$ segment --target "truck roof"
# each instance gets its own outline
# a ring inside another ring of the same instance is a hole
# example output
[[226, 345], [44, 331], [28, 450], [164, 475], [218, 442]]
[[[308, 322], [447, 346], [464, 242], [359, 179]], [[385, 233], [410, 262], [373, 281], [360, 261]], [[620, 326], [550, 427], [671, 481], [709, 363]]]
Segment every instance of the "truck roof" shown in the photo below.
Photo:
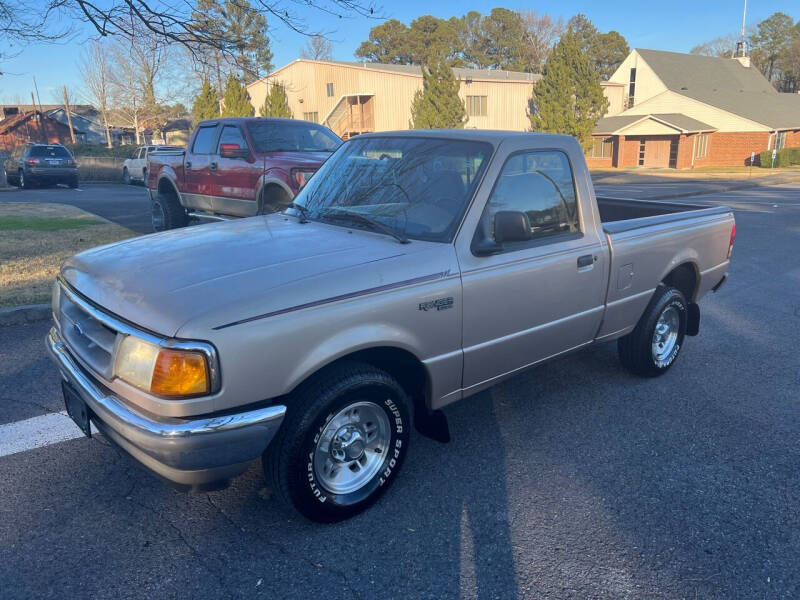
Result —
[[574, 138], [568, 135], [544, 133], [495, 130], [461, 129], [422, 129], [420, 130], [407, 130], [376, 132], [361, 134], [357, 138], [374, 137], [423, 137], [479, 141], [489, 142], [496, 145], [505, 140], [512, 139], [518, 139], [535, 137], [538, 145], [549, 140], [560, 147], [567, 141], [573, 142]]
[[323, 125], [300, 119], [273, 117], [220, 117], [218, 118], [204, 120], [197, 123], [197, 126], [215, 123], [222, 123], [241, 124], [246, 122], [261, 121], [284, 122], [292, 123], [303, 122], [313, 123], [313, 124], [322, 126]]

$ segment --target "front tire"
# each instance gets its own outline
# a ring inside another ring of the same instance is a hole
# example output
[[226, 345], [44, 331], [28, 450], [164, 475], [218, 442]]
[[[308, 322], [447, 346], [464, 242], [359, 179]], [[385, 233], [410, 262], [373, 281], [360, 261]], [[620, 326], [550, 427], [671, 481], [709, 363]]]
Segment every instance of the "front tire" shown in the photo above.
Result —
[[295, 393], [282, 427], [263, 457], [265, 475], [272, 483], [279, 498], [309, 519], [318, 522], [336, 522], [358, 514], [373, 504], [388, 488], [396, 477], [408, 450], [411, 424], [410, 401], [400, 384], [386, 372], [369, 365], [354, 362], [339, 365], [313, 378]]
[[623, 366], [634, 374], [647, 377], [655, 377], [663, 374], [673, 365], [683, 345], [687, 324], [687, 303], [682, 293], [675, 288], [660, 284], [647, 308], [632, 332], [618, 340], [618, 355]]
[[132, 183], [131, 177], [129, 172], [127, 168], [125, 168], [127, 167], [123, 168], [123, 180], [126, 185], [131, 185]]
[[159, 193], [155, 197], [151, 202], [151, 219], [154, 232], [158, 232], [186, 226], [188, 223], [188, 216], [185, 209], [180, 204], [178, 200], [174, 195]]

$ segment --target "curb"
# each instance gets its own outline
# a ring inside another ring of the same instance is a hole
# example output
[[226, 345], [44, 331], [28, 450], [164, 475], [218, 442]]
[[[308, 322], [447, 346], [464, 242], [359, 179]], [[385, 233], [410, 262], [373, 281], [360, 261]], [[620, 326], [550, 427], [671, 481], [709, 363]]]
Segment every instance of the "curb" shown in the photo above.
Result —
[[33, 304], [7, 308], [0, 308], [0, 327], [19, 325], [45, 320], [50, 318], [51, 308], [49, 304]]
[[656, 196], [648, 196], [646, 200], [662, 200], [667, 199], [700, 196], [712, 194], [718, 194], [733, 191], [778, 185], [800, 181], [800, 176], [796, 176], [779, 181], [765, 182], [754, 182], [743, 185], [731, 185], [722, 187], [718, 189], [702, 192], [692, 191], [694, 192], [686, 192], [674, 193]]

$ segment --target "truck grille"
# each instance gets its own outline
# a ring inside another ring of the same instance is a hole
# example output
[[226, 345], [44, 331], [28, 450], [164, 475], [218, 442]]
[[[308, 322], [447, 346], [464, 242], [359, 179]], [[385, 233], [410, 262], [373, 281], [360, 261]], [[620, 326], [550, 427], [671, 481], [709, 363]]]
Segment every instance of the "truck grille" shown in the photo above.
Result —
[[113, 361], [117, 332], [108, 327], [92, 316], [70, 298], [62, 286], [58, 309], [58, 317], [62, 336], [73, 354], [100, 375], [107, 379], [111, 379], [113, 375]]

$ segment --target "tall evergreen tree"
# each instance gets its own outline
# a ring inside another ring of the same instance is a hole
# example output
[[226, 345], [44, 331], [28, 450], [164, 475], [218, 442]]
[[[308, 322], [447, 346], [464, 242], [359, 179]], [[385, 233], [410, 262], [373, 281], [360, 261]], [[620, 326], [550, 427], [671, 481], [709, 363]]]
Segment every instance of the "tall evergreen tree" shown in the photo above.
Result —
[[223, 107], [221, 116], [226, 117], [253, 116], [253, 108], [250, 102], [246, 89], [236, 76], [231, 75], [227, 80], [223, 100]]
[[600, 74], [594, 68], [586, 54], [581, 51], [581, 40], [570, 27], [554, 47], [545, 64], [542, 79], [537, 82], [534, 90], [533, 109], [530, 119], [533, 131], [567, 134], [576, 137], [586, 148], [591, 142], [591, 134], [597, 120], [607, 112], [608, 102], [604, 96], [600, 84]]
[[270, 87], [269, 91], [262, 106], [259, 110], [259, 116], [266, 117], [279, 117], [292, 118], [293, 115], [289, 107], [285, 91], [285, 86], [281, 83], [273, 83]]
[[414, 97], [411, 108], [412, 120], [410, 124], [410, 129], [430, 129], [463, 128], [466, 117], [465, 105], [458, 95], [459, 83], [455, 78], [451, 67], [439, 62], [429, 66], [423, 66], [423, 89], [417, 91]]
[[212, 88], [208, 79], [204, 79], [202, 88], [194, 100], [191, 113], [196, 121], [211, 119], [219, 116], [219, 106], [216, 94]]

